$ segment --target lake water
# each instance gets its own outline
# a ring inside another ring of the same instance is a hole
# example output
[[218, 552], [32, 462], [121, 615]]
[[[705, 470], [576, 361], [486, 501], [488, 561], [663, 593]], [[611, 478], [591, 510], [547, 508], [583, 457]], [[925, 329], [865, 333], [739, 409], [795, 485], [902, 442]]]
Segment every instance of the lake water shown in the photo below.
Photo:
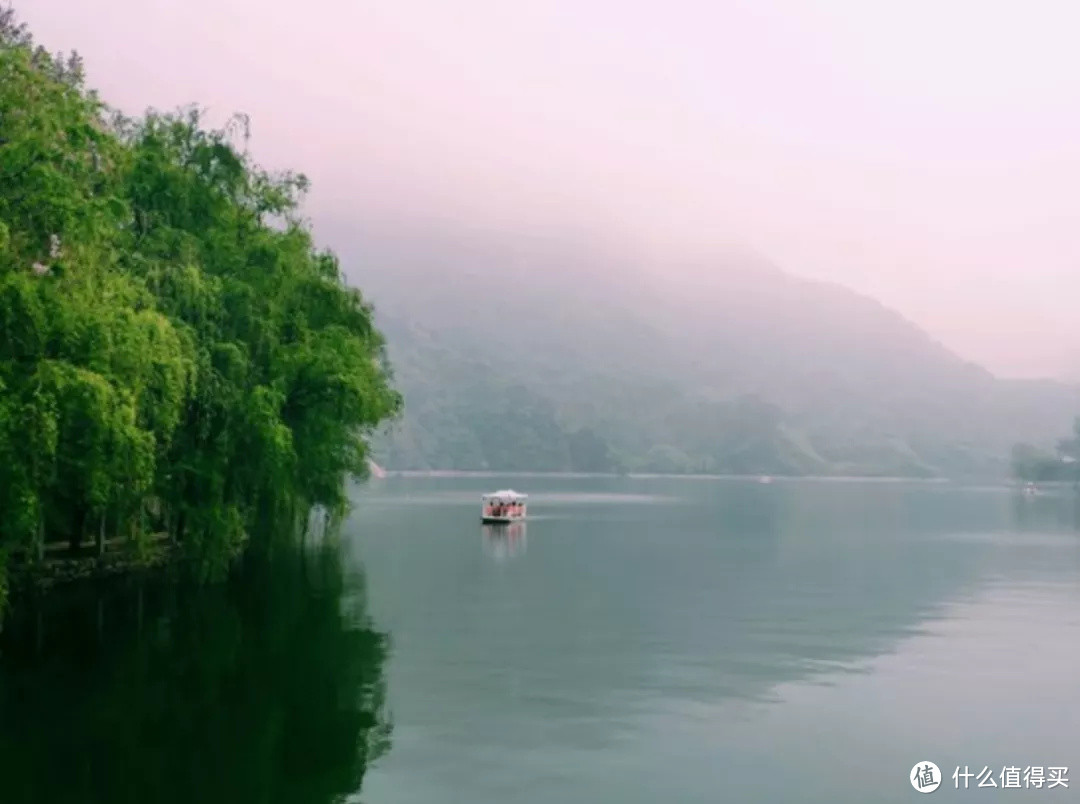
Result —
[[[1080, 508], [1071, 493], [1024, 500], [1004, 490], [921, 484], [606, 478], [387, 478], [359, 490], [339, 547], [285, 557], [226, 586], [201, 591], [154, 583], [56, 602], [9, 625], [0, 666], [0, 802], [250, 802], [402, 804], [442, 802], [900, 802], [918, 797], [908, 778], [916, 761], [933, 761], [945, 774], [936, 799], [1080, 799]], [[530, 519], [510, 531], [479, 525], [479, 494], [509, 485], [530, 493]], [[1067, 767], [1068, 787], [1023, 788], [1027, 767]], [[1005, 767], [1018, 767], [1020, 789], [1002, 789]], [[972, 773], [967, 791], [953, 789], [957, 766]], [[977, 787], [986, 767], [998, 787]]]

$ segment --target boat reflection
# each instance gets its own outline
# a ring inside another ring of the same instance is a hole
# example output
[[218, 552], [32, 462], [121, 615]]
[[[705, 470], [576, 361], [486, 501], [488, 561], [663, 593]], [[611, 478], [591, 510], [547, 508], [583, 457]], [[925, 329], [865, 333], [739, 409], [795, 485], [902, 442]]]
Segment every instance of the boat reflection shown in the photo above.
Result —
[[497, 561], [504, 561], [524, 554], [526, 550], [526, 523], [522, 521], [505, 524], [488, 524], [482, 525], [482, 534], [485, 551]]

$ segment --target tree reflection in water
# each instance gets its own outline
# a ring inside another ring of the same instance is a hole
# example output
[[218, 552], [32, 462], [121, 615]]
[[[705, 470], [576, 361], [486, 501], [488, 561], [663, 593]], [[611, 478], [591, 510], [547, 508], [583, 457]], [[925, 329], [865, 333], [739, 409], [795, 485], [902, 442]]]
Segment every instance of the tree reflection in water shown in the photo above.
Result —
[[8, 622], [0, 666], [0, 800], [29, 804], [82, 803], [327, 804], [359, 790], [368, 765], [390, 748], [391, 724], [384, 705], [383, 669], [389, 638], [374, 630], [366, 614], [362, 577], [345, 577], [337, 548], [326, 546], [306, 551], [279, 551], [272, 560], [248, 563], [226, 585], [198, 588], [158, 580], [80, 589], [48, 600], [49, 607]]

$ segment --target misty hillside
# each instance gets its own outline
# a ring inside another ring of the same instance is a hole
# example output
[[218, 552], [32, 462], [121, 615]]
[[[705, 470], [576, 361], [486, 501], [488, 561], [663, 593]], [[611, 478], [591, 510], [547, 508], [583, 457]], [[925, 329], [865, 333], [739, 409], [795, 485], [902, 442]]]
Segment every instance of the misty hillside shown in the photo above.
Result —
[[335, 238], [351, 278], [375, 304], [406, 405], [406, 415], [378, 445], [378, 456], [389, 468], [894, 475], [899, 476], [1000, 476], [1006, 472], [1009, 449], [1017, 441], [1048, 444], [1068, 428], [1080, 405], [1076, 389], [1053, 383], [1003, 381], [959, 358], [892, 310], [838, 286], [798, 279], [751, 255], [728, 251], [690, 265], [615, 257], [584, 244], [518, 237], [351, 231]]

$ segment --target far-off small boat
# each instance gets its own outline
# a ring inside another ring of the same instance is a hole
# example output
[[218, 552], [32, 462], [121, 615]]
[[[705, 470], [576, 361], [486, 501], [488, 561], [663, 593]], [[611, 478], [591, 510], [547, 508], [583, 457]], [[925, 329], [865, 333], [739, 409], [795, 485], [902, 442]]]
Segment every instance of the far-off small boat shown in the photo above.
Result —
[[518, 493], [512, 490], [502, 490], [482, 496], [482, 522], [490, 524], [509, 523], [524, 519], [527, 511], [527, 495]]

